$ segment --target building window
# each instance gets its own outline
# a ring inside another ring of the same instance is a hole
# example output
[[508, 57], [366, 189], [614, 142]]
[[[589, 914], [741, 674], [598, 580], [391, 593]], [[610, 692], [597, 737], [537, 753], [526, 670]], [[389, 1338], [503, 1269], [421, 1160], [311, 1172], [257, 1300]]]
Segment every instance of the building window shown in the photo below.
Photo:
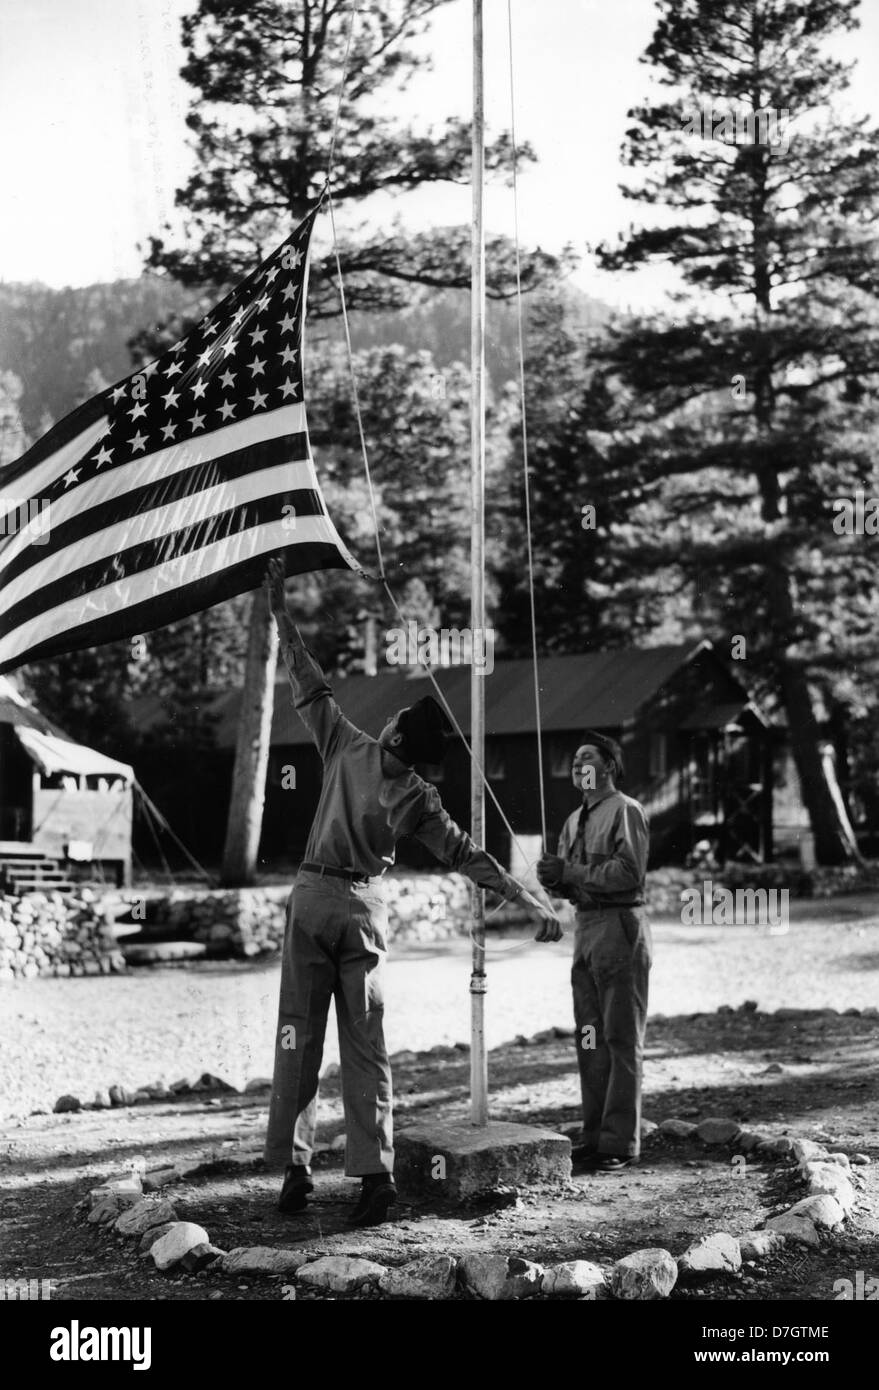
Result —
[[650, 733], [649, 758], [649, 777], [654, 778], [663, 778], [667, 775], [668, 767], [668, 737], [666, 732], [654, 732]]
[[490, 744], [486, 747], [485, 762], [487, 778], [491, 780], [502, 780], [506, 778], [506, 761], [503, 748], [495, 744]]
[[573, 758], [577, 745], [572, 746], [564, 739], [551, 739], [550, 744], [550, 775], [554, 778], [560, 778], [569, 779], [571, 775]]

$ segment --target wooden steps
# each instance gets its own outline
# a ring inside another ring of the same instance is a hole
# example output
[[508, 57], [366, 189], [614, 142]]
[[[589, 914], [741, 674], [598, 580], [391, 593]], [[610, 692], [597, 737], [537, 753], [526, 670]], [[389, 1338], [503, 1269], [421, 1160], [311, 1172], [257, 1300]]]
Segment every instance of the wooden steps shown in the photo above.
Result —
[[0, 892], [18, 896], [31, 892], [51, 892], [70, 893], [76, 886], [68, 878], [60, 860], [51, 857], [33, 845], [23, 842], [0, 841]]

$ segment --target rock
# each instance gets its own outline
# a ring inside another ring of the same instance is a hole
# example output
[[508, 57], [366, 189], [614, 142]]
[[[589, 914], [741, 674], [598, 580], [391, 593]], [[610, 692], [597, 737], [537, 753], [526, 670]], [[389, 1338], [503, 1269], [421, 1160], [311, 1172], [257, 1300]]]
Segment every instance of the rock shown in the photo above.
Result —
[[114, 1227], [121, 1234], [130, 1236], [141, 1235], [153, 1226], [168, 1224], [177, 1220], [177, 1214], [171, 1203], [164, 1199], [156, 1200], [143, 1199], [119, 1216]]
[[680, 1118], [671, 1118], [663, 1121], [659, 1124], [659, 1132], [671, 1138], [680, 1139], [687, 1139], [696, 1134], [696, 1125]]
[[340, 1134], [331, 1141], [330, 1148], [331, 1152], [342, 1152], [346, 1149], [347, 1139], [346, 1134]]
[[180, 1095], [188, 1093], [192, 1088], [190, 1081], [186, 1078], [182, 1078], [171, 1084], [169, 1088], [170, 1092], [174, 1095]]
[[723, 1117], [709, 1117], [699, 1123], [696, 1127], [696, 1135], [703, 1142], [710, 1145], [721, 1145], [729, 1143], [736, 1139], [741, 1132], [741, 1126], [731, 1119]]
[[692, 1243], [678, 1260], [678, 1273], [691, 1275], [738, 1272], [742, 1264], [742, 1256], [738, 1240], [727, 1233], [714, 1233]]
[[589, 1261], [577, 1260], [564, 1262], [545, 1267], [541, 1290], [543, 1294], [556, 1297], [575, 1296], [589, 1300], [596, 1300], [608, 1291], [607, 1282], [603, 1270], [597, 1265]]
[[390, 1056], [389, 1060], [392, 1066], [407, 1065], [418, 1061], [418, 1054], [412, 1051], [403, 1050]]
[[180, 1170], [172, 1165], [164, 1168], [151, 1170], [145, 1173], [142, 1180], [144, 1192], [154, 1192], [173, 1182], [181, 1180], [182, 1174]]
[[553, 1030], [557, 1039], [568, 1039], [576, 1036], [576, 1030], [574, 1026], [560, 1025], [555, 1025]]
[[181, 1266], [189, 1273], [196, 1273], [224, 1257], [225, 1252], [208, 1242], [193, 1247], [185, 1253], [180, 1261]]
[[662, 1248], [650, 1248], [637, 1251], [617, 1261], [613, 1267], [612, 1276], [612, 1289], [616, 1297], [626, 1300], [656, 1300], [667, 1297], [671, 1292], [677, 1280], [677, 1264], [670, 1252]]
[[868, 1155], [859, 1152], [850, 1156], [850, 1164], [861, 1166], [870, 1164], [871, 1160]]
[[742, 1130], [736, 1141], [736, 1146], [738, 1150], [744, 1154], [748, 1154], [759, 1146], [764, 1140], [765, 1137], [756, 1132], [747, 1130]]
[[762, 1075], [775, 1074], [781, 1074], [786, 1070], [779, 1062], [772, 1062], [765, 1067], [760, 1074]]
[[273, 1082], [271, 1078], [257, 1077], [247, 1081], [244, 1092], [246, 1094], [251, 1094], [271, 1090]]
[[805, 1163], [802, 1170], [810, 1195], [829, 1195], [835, 1197], [845, 1212], [850, 1211], [855, 1201], [855, 1190], [845, 1171], [836, 1164], [814, 1161]]
[[116, 1219], [120, 1210], [120, 1203], [112, 1196], [108, 1195], [98, 1200], [93, 1206], [87, 1218], [89, 1223], [104, 1225]]
[[642, 1140], [647, 1138], [653, 1133], [658, 1130], [658, 1124], [647, 1119], [640, 1120], [640, 1136]]
[[150, 1253], [158, 1270], [165, 1270], [179, 1262], [188, 1251], [199, 1245], [210, 1243], [208, 1233], [197, 1223], [181, 1221], [173, 1224], [168, 1232], [152, 1246]]
[[861, 1015], [861, 1010], [855, 1007], [851, 1007], [843, 1010], [843, 1016], [860, 1017]]
[[109, 1098], [112, 1106], [117, 1107], [129, 1106], [133, 1104], [134, 1098], [134, 1092], [124, 1086], [114, 1085], [109, 1088]]
[[133, 1205], [142, 1198], [142, 1184], [139, 1176], [133, 1174], [122, 1178], [109, 1180], [92, 1189], [89, 1194], [89, 1201], [92, 1206], [109, 1198], [117, 1201], [120, 1207], [128, 1207]]
[[403, 1299], [448, 1299], [454, 1290], [456, 1273], [456, 1261], [446, 1254], [417, 1260], [396, 1268], [386, 1270], [379, 1279], [379, 1288], [388, 1296]]
[[757, 1144], [757, 1154], [766, 1157], [784, 1157], [792, 1153], [793, 1147], [793, 1141], [786, 1137], [775, 1139], [766, 1139]]
[[82, 1109], [82, 1103], [79, 1098], [71, 1094], [64, 1094], [57, 1099], [53, 1108], [53, 1113], [58, 1113], [75, 1112]]
[[555, 1027], [537, 1031], [531, 1038], [531, 1042], [535, 1044], [542, 1044], [552, 1042], [556, 1040], [556, 1036]]
[[826, 1157], [827, 1151], [824, 1146], [814, 1141], [802, 1139], [793, 1141], [792, 1152], [795, 1159], [800, 1164], [813, 1160]]
[[809, 1218], [800, 1214], [794, 1215], [786, 1212], [778, 1216], [772, 1218], [766, 1222], [766, 1230], [783, 1235], [786, 1239], [815, 1248], [819, 1246], [819, 1239], [815, 1226]]
[[92, 1103], [93, 1108], [98, 1109], [110, 1108], [112, 1103], [109, 1096], [108, 1092], [104, 1090], [97, 1090]]
[[339, 1063], [329, 1063], [320, 1075], [321, 1082], [325, 1082], [336, 1078], [341, 1074]]
[[459, 1271], [465, 1285], [484, 1299], [490, 1301], [503, 1301], [531, 1296], [540, 1292], [543, 1270], [541, 1266], [517, 1257], [508, 1257], [498, 1253], [474, 1253], [463, 1256], [459, 1265]]
[[237, 1247], [225, 1254], [222, 1261], [223, 1272], [231, 1274], [289, 1274], [294, 1273], [312, 1258], [308, 1251], [257, 1246], [255, 1247]]
[[149, 1102], [153, 1099], [153, 1097], [150, 1092], [144, 1088], [140, 1088], [133, 1093], [132, 1100], [132, 1104], [141, 1104]]
[[752, 1013], [756, 1012], [758, 1008], [758, 1004], [757, 1001], [749, 1000], [744, 1000], [740, 1007], [740, 1012]]
[[196, 1092], [211, 1091], [218, 1091], [231, 1094], [238, 1094], [238, 1089], [226, 1080], [208, 1072], [204, 1072], [192, 1086], [191, 1089]]
[[850, 1161], [848, 1155], [842, 1152], [833, 1152], [826, 1155], [826, 1161], [834, 1163], [845, 1170], [850, 1169]]
[[336, 1293], [349, 1293], [365, 1286], [375, 1286], [386, 1271], [385, 1267], [367, 1259], [343, 1256], [324, 1257], [300, 1267], [295, 1276], [298, 1283], [314, 1288]]
[[785, 1243], [785, 1236], [776, 1230], [755, 1230], [749, 1231], [739, 1238], [740, 1252], [743, 1262], [754, 1261], [775, 1253], [783, 1248]]
[[175, 1223], [173, 1222], [168, 1222], [161, 1225], [148, 1228], [144, 1233], [139, 1246], [139, 1253], [142, 1255], [149, 1253], [153, 1244], [169, 1232]]
[[835, 1197], [824, 1194], [825, 1195], [810, 1196], [795, 1204], [788, 1212], [788, 1216], [806, 1217], [815, 1227], [832, 1230], [841, 1226], [845, 1214], [843, 1209]]

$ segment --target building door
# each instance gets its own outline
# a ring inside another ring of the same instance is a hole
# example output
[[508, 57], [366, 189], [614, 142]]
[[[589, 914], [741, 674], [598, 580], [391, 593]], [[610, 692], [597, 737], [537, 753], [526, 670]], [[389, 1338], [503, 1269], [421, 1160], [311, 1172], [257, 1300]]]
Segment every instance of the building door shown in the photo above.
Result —
[[2, 724], [0, 728], [0, 840], [29, 842], [31, 836], [32, 822], [33, 765], [16, 736], [12, 725]]
[[761, 740], [738, 730], [726, 729], [720, 749], [720, 768], [719, 787], [722, 810], [722, 825], [721, 846], [723, 860], [759, 863], [767, 862], [764, 771]]

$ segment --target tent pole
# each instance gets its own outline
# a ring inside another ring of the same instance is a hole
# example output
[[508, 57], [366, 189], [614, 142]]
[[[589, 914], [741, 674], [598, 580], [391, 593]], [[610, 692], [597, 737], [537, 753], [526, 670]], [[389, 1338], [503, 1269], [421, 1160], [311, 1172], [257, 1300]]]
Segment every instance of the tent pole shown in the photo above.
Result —
[[[484, 569], [485, 405], [485, 289], [483, 12], [482, 0], [473, 0], [473, 81], [471, 291], [471, 630], [475, 652], [476, 634], [485, 631]], [[470, 888], [473, 911], [471, 994], [471, 1122], [482, 1127], [488, 1123], [488, 1092], [484, 1013], [486, 987], [485, 964], [485, 924], [483, 891], [474, 885]], [[484, 679], [474, 660], [471, 665], [471, 837], [480, 848], [485, 845], [484, 744]]]

